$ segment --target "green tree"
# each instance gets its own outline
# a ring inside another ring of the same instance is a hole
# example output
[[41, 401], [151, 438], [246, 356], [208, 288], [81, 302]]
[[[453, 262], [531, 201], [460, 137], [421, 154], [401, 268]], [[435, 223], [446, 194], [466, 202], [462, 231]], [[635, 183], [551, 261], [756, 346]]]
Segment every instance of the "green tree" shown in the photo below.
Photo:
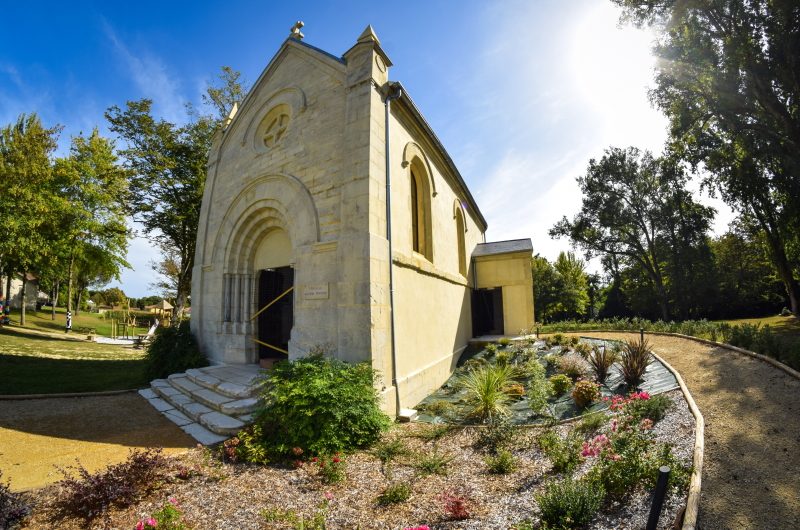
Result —
[[738, 222], [731, 225], [729, 231], [711, 242], [718, 278], [719, 292], [717, 300], [717, 318], [728, 318], [773, 313], [781, 308], [783, 301], [782, 294], [782, 283], [775, 273], [769, 258], [767, 247], [763, 234], [753, 234], [744, 223]]
[[741, 213], [755, 220], [764, 235], [773, 265], [784, 286], [793, 313], [800, 311], [800, 286], [797, 279], [800, 257], [800, 103], [800, 53], [800, 19], [796, 0], [736, 0], [612, 0], [624, 8], [624, 17], [640, 25], [654, 25], [659, 35], [654, 51], [659, 58], [655, 89], [651, 93], [652, 100], [670, 118], [671, 150], [697, 167], [704, 166], [708, 171], [706, 181], [720, 191], [724, 200]]
[[176, 304], [173, 319], [180, 319], [190, 296], [198, 223], [206, 175], [207, 156], [214, 134], [219, 130], [233, 103], [244, 93], [238, 81], [239, 74], [223, 67], [222, 87], [209, 87], [207, 99], [218, 113], [218, 117], [201, 115], [188, 108], [190, 121], [184, 125], [178, 125], [153, 117], [151, 100], [129, 101], [124, 110], [114, 105], [105, 113], [112, 130], [126, 141], [127, 148], [121, 151], [130, 170], [131, 209], [136, 220], [143, 225], [145, 234], [163, 250], [166, 256], [174, 260], [177, 270], [174, 276]]
[[[49, 239], [58, 223], [55, 217], [61, 202], [54, 184], [52, 156], [57, 146], [57, 139], [60, 127], [45, 128], [36, 114], [21, 114], [16, 122], [0, 129], [0, 180], [2, 187], [0, 194], [0, 208], [3, 212], [3, 218], [0, 224], [0, 267], [7, 279], [4, 290], [7, 297], [12, 276], [20, 276], [23, 281], [22, 289], [23, 301], [27, 287], [26, 273], [35, 272], [52, 260], [52, 250]], [[25, 304], [22, 303], [21, 324], [25, 325]]]
[[[715, 210], [696, 204], [686, 189], [687, 176], [680, 165], [669, 159], [653, 157], [649, 152], [630, 147], [626, 149], [609, 148], [600, 160], [590, 159], [586, 175], [577, 179], [583, 194], [582, 208], [571, 222], [565, 217], [550, 230], [551, 237], [568, 237], [574, 245], [583, 248], [588, 259], [599, 254], [607, 264], [611, 258], [624, 267], [638, 266], [645, 274], [655, 294], [661, 319], [668, 320], [671, 314], [670, 295], [666, 276], [670, 255], [670, 246], [677, 245], [683, 249], [677, 251], [684, 257], [695, 243], [704, 239]], [[679, 213], [674, 210], [678, 202], [683, 203]], [[684, 260], [683, 266], [691, 265]]]
[[558, 300], [558, 278], [554, 267], [547, 259], [537, 254], [531, 259], [531, 266], [533, 281], [534, 308], [537, 319], [542, 322], [548, 322], [552, 317], [555, 311]]
[[588, 287], [588, 280], [585, 270], [585, 262], [575, 257], [575, 253], [561, 251], [554, 264], [558, 280], [558, 300], [556, 304], [556, 310], [561, 318], [575, 318], [584, 316], [589, 302]]
[[67, 200], [63, 207], [58, 244], [66, 269], [67, 291], [67, 309], [71, 311], [75, 299], [73, 291], [77, 286], [79, 296], [87, 286], [98, 281], [106, 283], [119, 275], [121, 268], [129, 266], [125, 260], [129, 235], [126, 225], [127, 173], [119, 164], [112, 141], [101, 136], [96, 128], [88, 138], [80, 135], [73, 138], [69, 156], [56, 161], [55, 170], [61, 196]]

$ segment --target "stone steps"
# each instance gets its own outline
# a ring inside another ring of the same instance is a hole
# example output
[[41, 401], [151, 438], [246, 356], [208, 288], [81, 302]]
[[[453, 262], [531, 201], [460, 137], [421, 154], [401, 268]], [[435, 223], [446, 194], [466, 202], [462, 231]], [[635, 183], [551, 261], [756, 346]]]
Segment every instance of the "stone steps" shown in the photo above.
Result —
[[259, 402], [257, 397], [260, 374], [257, 365], [223, 365], [189, 370], [184, 373], [172, 374], [166, 379], [153, 380], [149, 389], [145, 389], [138, 391], [153, 406], [182, 429], [204, 445], [211, 445], [222, 441], [234, 435], [252, 421], [254, 412]]

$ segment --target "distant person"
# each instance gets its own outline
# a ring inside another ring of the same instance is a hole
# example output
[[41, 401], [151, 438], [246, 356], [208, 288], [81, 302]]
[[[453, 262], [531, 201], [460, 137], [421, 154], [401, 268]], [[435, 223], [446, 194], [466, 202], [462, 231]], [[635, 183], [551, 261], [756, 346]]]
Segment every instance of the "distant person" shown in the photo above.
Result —
[[67, 311], [66, 316], [66, 324], [65, 333], [69, 333], [71, 331], [72, 325], [72, 316], [71, 311]]

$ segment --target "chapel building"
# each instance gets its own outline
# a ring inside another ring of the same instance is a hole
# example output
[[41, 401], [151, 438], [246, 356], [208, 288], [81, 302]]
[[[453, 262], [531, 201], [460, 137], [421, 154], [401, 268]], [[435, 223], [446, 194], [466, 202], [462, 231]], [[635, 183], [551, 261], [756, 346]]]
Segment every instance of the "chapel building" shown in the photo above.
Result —
[[[301, 356], [322, 344], [337, 357], [349, 362], [368, 361], [383, 377], [379, 387], [387, 413], [414, 406], [448, 378], [471, 338], [484, 335], [511, 335], [532, 327], [534, 320], [530, 239], [487, 243], [484, 238], [487, 224], [456, 166], [402, 85], [389, 80], [391, 62], [370, 26], [359, 36], [355, 45], [339, 57], [306, 44], [297, 25], [212, 144], [199, 226], [192, 290], [192, 330], [211, 363], [264, 363]], [[387, 212], [387, 174], [390, 178], [390, 207]]]

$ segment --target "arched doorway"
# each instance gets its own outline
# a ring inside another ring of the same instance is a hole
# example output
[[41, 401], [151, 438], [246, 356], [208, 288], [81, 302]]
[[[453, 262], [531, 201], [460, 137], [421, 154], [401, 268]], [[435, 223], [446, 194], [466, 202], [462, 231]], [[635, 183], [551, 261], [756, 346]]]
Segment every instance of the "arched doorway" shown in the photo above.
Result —
[[257, 247], [254, 258], [253, 269], [257, 276], [256, 299], [256, 322], [253, 328], [254, 339], [258, 347], [258, 360], [265, 359], [278, 360], [287, 358], [294, 318], [293, 290], [294, 284], [294, 270], [292, 266], [292, 244], [287, 232], [277, 227], [267, 232]]

